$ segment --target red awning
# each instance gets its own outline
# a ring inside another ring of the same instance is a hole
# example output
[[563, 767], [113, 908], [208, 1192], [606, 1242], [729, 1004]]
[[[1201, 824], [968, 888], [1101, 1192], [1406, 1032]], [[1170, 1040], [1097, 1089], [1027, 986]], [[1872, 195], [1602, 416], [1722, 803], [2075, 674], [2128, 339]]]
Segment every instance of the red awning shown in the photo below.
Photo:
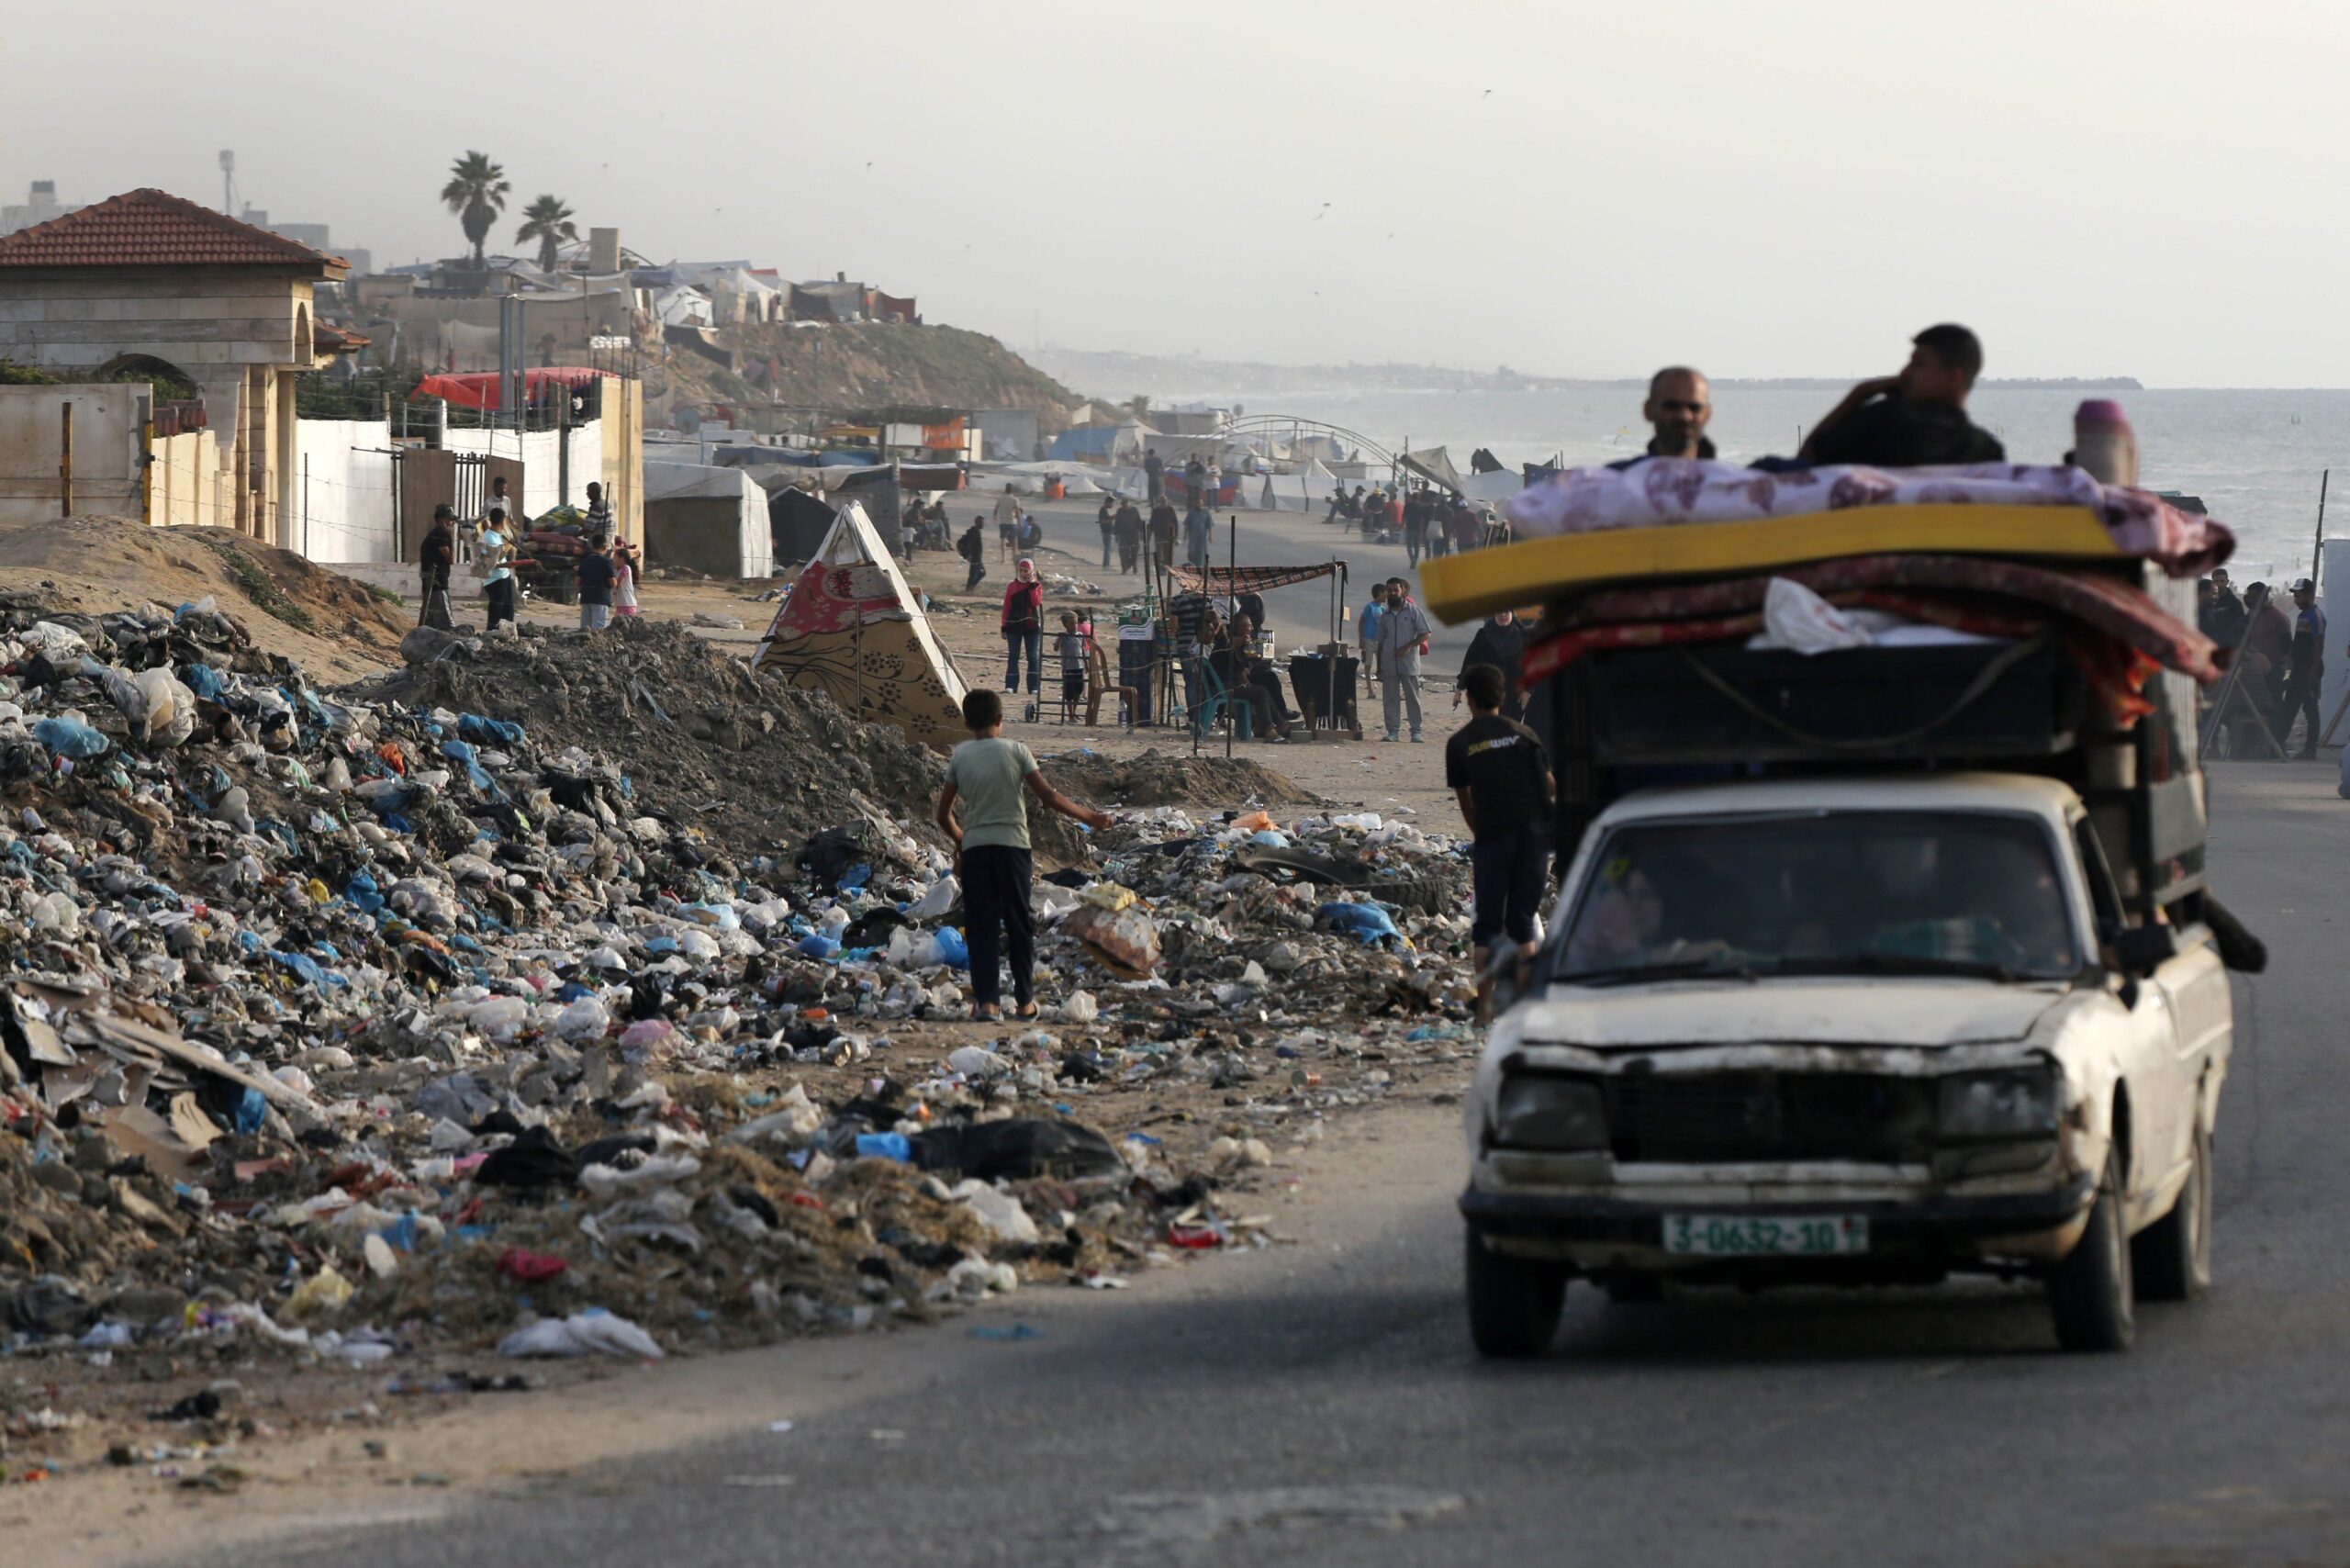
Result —
[[[460, 406], [481, 410], [499, 409], [502, 406], [502, 378], [498, 372], [428, 375], [411, 395], [419, 398], [441, 398]], [[577, 387], [605, 373], [588, 367], [554, 367], [525, 369], [524, 400], [531, 403], [539, 400], [552, 385]]]

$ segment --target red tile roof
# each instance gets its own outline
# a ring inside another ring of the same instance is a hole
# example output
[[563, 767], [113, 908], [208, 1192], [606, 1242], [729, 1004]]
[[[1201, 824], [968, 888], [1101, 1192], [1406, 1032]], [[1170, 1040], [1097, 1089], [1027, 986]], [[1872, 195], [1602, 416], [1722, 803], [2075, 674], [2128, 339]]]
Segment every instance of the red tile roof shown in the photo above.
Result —
[[342, 266], [347, 263], [308, 246], [159, 189], [142, 188], [121, 194], [43, 223], [0, 237], [0, 267], [166, 266]]

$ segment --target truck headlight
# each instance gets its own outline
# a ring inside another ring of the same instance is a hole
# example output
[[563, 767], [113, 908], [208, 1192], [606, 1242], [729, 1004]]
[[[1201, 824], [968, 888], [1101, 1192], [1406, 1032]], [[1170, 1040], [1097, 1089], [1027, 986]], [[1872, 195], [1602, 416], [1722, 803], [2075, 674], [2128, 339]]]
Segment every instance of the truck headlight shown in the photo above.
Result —
[[1557, 1151], [1601, 1150], [1607, 1147], [1606, 1120], [1602, 1094], [1596, 1082], [1554, 1075], [1525, 1074], [1505, 1079], [1497, 1095], [1493, 1114], [1493, 1142], [1507, 1148]]
[[1939, 1083], [1938, 1131], [1941, 1140], [1960, 1142], [2053, 1137], [2057, 1129], [2056, 1080], [2053, 1069], [2045, 1066], [1945, 1076]]

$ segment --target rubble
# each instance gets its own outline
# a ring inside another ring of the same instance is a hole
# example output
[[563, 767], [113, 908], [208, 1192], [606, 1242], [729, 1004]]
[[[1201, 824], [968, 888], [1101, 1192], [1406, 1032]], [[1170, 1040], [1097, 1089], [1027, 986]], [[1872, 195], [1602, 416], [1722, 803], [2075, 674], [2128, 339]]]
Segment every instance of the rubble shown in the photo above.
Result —
[[[361, 685], [321, 689], [212, 606], [84, 616], [0, 600], [0, 1346], [15, 1355], [206, 1374], [253, 1367], [364, 1370], [391, 1390], [507, 1388], [467, 1357], [656, 1356], [929, 1317], [1040, 1282], [1106, 1287], [1182, 1251], [1268, 1243], [1266, 1226], [1225, 1208], [1344, 1106], [1377, 1101], [1419, 1068], [1467, 1055], [1466, 864], [1460, 845], [1399, 821], [1301, 808], [1280, 776], [1217, 762], [1178, 788], [1246, 792], [1222, 811], [1151, 804], [1075, 843], [1038, 884], [1041, 1025], [976, 1030], [968, 1014], [958, 885], [928, 816], [939, 759], [744, 666], [675, 625], [451, 641]], [[41, 1439], [50, 1401], [4, 1394], [0, 1435]], [[1062, 787], [1094, 794], [1083, 759], [1058, 759]]]

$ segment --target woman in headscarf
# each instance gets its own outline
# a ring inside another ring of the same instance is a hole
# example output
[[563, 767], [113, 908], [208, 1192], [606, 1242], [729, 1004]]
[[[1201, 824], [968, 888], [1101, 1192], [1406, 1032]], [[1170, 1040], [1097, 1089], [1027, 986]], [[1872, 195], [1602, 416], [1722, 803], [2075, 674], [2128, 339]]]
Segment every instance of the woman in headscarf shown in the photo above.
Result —
[[[1489, 617], [1474, 635], [1460, 667], [1460, 678], [1477, 665], [1490, 665], [1501, 670], [1505, 678], [1502, 714], [1512, 721], [1524, 721], [1524, 705], [1517, 685], [1524, 643], [1524, 630], [1516, 624], [1514, 612], [1505, 609]], [[1462, 700], [1462, 680], [1457, 677], [1452, 706], [1457, 709]]]
[[1028, 665], [1028, 691], [1035, 697], [1041, 689], [1041, 650], [1044, 616], [1043, 589], [1033, 558], [1024, 556], [1017, 561], [1013, 579], [1005, 588], [1001, 624], [1008, 653], [1003, 690], [1013, 694], [1018, 690], [1021, 658], [1024, 648]]

